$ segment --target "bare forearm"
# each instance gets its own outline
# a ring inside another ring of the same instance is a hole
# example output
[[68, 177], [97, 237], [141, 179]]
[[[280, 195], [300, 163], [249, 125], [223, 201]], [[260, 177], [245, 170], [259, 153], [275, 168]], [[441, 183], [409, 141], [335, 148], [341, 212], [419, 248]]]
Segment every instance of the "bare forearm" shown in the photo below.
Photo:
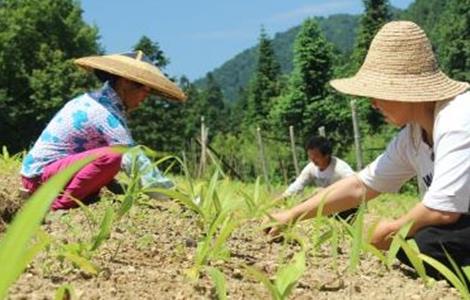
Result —
[[428, 208], [420, 202], [414, 207], [406, 214], [396, 220], [392, 222], [391, 226], [393, 226], [393, 232], [397, 231], [403, 226], [407, 223], [411, 221], [413, 224], [407, 236], [413, 236], [416, 232], [425, 227], [435, 225], [440, 225], [451, 224], [457, 221], [461, 215], [460, 213], [440, 211]]
[[289, 212], [291, 219], [296, 219], [300, 218], [305, 219], [311, 218], [317, 215], [317, 212], [323, 201], [323, 207], [322, 214], [327, 215], [345, 210], [353, 207], [357, 207], [363, 200], [368, 200], [380, 194], [364, 185], [356, 176], [350, 176], [322, 190], [306, 201], [291, 209]]

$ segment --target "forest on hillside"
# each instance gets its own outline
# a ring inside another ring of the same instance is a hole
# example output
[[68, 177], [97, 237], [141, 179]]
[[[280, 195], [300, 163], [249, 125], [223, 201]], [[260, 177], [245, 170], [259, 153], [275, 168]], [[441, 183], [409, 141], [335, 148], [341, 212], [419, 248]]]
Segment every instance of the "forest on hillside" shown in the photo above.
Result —
[[[161, 152], [182, 155], [197, 162], [199, 152], [197, 139], [200, 135], [201, 115], [205, 117], [205, 124], [209, 129], [209, 143], [215, 154], [244, 179], [255, 179], [261, 172], [256, 143], [256, 129], [260, 127], [265, 143], [270, 175], [274, 181], [293, 177], [294, 173], [289, 145], [289, 126], [293, 126], [299, 155], [303, 155], [302, 146], [307, 137], [318, 132], [318, 127], [324, 127], [327, 136], [336, 143], [335, 152], [354, 165], [355, 161], [350, 106], [350, 98], [333, 92], [328, 83], [330, 79], [354, 74], [362, 62], [372, 37], [383, 24], [393, 19], [412, 20], [421, 26], [430, 37], [442, 68], [454, 79], [470, 81], [470, 0], [417, 0], [404, 11], [395, 11], [386, 0], [364, 0], [364, 13], [359, 16], [338, 15], [327, 17], [308, 18], [300, 25], [273, 37], [261, 27], [259, 43], [252, 48], [244, 51], [219, 68], [207, 74], [203, 81], [191, 82], [186, 77], [174, 78], [188, 96], [188, 101], [182, 105], [152, 97], [130, 116], [132, 133], [137, 141]], [[66, 101], [86, 90], [98, 87], [97, 81], [76, 68], [72, 63], [73, 58], [105, 52], [99, 41], [99, 28], [86, 23], [83, 19], [80, 4], [72, 0], [1, 0], [0, 7], [0, 142], [12, 152], [23, 151], [31, 146], [49, 120]], [[394, 130], [385, 124], [380, 116], [364, 101], [358, 101], [358, 110], [365, 162], [369, 161], [386, 143]], [[132, 47], [144, 51], [158, 67], [164, 70], [170, 61], [157, 41], [143, 35]]]

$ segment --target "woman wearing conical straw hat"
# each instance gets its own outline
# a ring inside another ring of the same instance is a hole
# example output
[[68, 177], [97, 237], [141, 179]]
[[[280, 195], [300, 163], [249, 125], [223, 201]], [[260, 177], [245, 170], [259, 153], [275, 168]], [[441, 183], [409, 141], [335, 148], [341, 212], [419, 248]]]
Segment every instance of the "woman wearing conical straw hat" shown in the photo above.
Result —
[[[468, 83], [452, 80], [439, 70], [430, 43], [425, 34], [415, 23], [403, 21], [387, 23], [374, 37], [364, 62], [357, 74], [350, 78], [333, 80], [329, 83], [339, 92], [369, 98], [373, 106], [384, 115], [388, 122], [402, 128], [383, 153], [373, 162], [357, 174], [337, 182], [298, 206], [271, 216], [283, 225], [300, 218], [305, 219], [316, 216], [319, 205], [324, 198], [323, 214], [330, 214], [358, 206], [364, 199], [368, 201], [382, 193], [395, 192], [407, 181], [416, 175], [422, 192], [422, 200], [404, 215], [394, 220], [381, 221], [372, 234], [372, 244], [381, 249], [388, 249], [393, 235], [407, 223], [413, 222], [407, 237], [413, 237], [417, 243], [421, 252], [434, 258], [451, 267], [443, 247], [460, 266], [470, 265], [470, 217], [469, 213], [470, 201], [470, 95]], [[274, 226], [267, 229], [270, 234], [276, 235], [282, 226]], [[427, 265], [427, 271], [430, 276], [438, 277], [438, 272]], [[397, 257], [406, 264], [411, 264], [401, 251]]]
[[98, 158], [77, 172], [64, 189], [63, 193], [53, 201], [51, 209], [56, 210], [77, 207], [76, 198], [85, 204], [89, 204], [97, 200], [97, 196], [102, 187], [110, 184], [121, 168], [129, 174], [134, 164], [140, 172], [143, 188], [169, 188], [174, 185], [168, 178], [164, 177], [158, 169], [152, 165], [150, 159], [141, 151], [122, 155], [111, 150], [114, 145], [134, 146], [135, 144], [128, 127], [126, 113], [136, 108], [152, 93], [178, 101], [185, 101], [185, 95], [175, 84], [166, 78], [158, 68], [153, 65], [141, 51], [131, 53], [86, 57], [75, 60], [76, 65], [93, 72], [103, 83], [102, 89], [84, 94], [67, 102], [61, 110], [54, 116], [23, 160], [21, 172], [23, 186], [28, 193], [32, 193], [45, 181], [77, 160], [93, 154]]

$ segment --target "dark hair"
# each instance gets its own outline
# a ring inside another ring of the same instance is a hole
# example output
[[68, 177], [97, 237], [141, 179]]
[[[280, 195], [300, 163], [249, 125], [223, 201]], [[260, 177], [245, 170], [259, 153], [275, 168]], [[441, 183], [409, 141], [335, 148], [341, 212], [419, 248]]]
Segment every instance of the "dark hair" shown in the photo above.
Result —
[[111, 86], [111, 87], [115, 88], [115, 84], [119, 77], [119, 76], [106, 72], [101, 70], [95, 69], [94, 72], [95, 76], [103, 83], [107, 81]]
[[332, 153], [332, 146], [330, 141], [324, 137], [320, 136], [312, 136], [307, 143], [305, 147], [307, 151], [309, 150], [318, 149], [322, 155], [331, 155]]

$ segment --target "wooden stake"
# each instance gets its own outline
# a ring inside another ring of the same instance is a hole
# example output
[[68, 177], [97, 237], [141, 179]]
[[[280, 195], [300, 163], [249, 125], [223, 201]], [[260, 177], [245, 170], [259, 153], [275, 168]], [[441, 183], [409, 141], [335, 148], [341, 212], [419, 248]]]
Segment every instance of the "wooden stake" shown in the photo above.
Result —
[[256, 133], [257, 131], [257, 138], [260, 156], [261, 162], [262, 162], [262, 166], [265, 182], [267, 184], [268, 188], [268, 190], [271, 190], [269, 179], [269, 176], [267, 163], [266, 159], [260, 131], [261, 131], [259, 127], [258, 127]]
[[198, 177], [202, 177], [204, 173], [206, 168], [206, 149], [208, 132], [208, 128], [205, 127], [204, 116], [201, 116], [201, 152], [200, 163], [198, 173]]
[[356, 159], [356, 166], [357, 170], [361, 170], [363, 165], [362, 146], [361, 148], [360, 133], [358, 123], [356, 108], [356, 101], [354, 98], [350, 103], [351, 107], [354, 136], [355, 145]]
[[296, 176], [299, 176], [300, 173], [297, 159], [295, 143], [294, 130], [293, 125], [289, 126], [289, 132], [291, 145], [291, 149], [293, 160]]

